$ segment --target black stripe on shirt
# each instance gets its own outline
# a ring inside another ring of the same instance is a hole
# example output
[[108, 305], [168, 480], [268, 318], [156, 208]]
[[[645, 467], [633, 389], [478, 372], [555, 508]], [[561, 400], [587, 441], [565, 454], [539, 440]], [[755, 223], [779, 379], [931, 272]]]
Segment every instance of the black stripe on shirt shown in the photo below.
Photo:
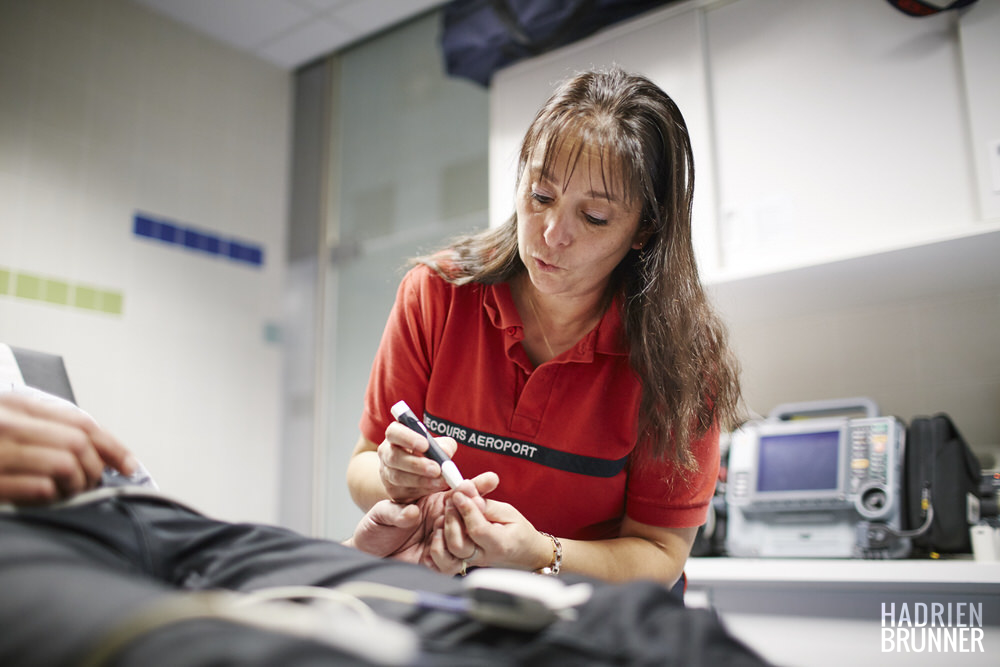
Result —
[[473, 429], [429, 414], [424, 412], [424, 423], [434, 435], [452, 437], [458, 442], [470, 447], [503, 455], [516, 457], [555, 469], [593, 477], [610, 478], [620, 473], [624, 469], [628, 456], [615, 460], [611, 460], [570, 453]]

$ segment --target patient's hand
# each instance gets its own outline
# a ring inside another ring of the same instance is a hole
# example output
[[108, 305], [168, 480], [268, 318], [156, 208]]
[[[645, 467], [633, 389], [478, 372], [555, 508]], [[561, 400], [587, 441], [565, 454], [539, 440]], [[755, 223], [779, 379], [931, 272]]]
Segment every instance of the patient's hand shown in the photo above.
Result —
[[[446, 555], [441, 538], [441, 529], [443, 525], [446, 507], [453, 491], [449, 490], [433, 493], [423, 497], [413, 504], [400, 504], [387, 500], [380, 501], [362, 518], [348, 544], [368, 553], [382, 557], [390, 557], [408, 562], [419, 563], [433, 569], [448, 573], [458, 572], [462, 563]], [[471, 480], [479, 502], [483, 502], [482, 496], [494, 490], [499, 482], [495, 473], [484, 473]]]
[[49, 404], [24, 395], [1, 393], [0, 398], [0, 502], [12, 502], [16, 504], [39, 504], [65, 499], [97, 485], [107, 464], [126, 475], [132, 475], [136, 464], [130, 452], [81, 410]]

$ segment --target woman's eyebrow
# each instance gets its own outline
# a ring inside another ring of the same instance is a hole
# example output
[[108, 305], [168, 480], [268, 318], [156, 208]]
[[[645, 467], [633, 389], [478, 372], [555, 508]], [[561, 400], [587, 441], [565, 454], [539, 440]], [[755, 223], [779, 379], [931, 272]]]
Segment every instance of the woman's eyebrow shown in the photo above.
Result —
[[588, 197], [598, 199], [604, 199], [612, 203], [618, 203], [619, 199], [614, 195], [609, 193], [602, 190], [594, 190], [592, 189], [586, 193]]
[[[529, 176], [533, 179], [544, 181], [556, 186], [564, 187], [562, 183], [554, 178], [549, 170], [544, 170], [540, 168], [529, 170]], [[587, 197], [597, 199], [604, 199], [613, 203], [620, 203], [620, 198], [615, 195], [604, 190], [596, 189], [590, 189], [585, 193]]]

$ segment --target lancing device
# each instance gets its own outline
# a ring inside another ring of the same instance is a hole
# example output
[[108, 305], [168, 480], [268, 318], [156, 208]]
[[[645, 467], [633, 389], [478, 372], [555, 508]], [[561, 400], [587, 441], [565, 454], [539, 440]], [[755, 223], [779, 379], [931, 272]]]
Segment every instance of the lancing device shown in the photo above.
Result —
[[426, 438], [429, 447], [424, 455], [436, 462], [441, 466], [442, 475], [449, 486], [454, 490], [463, 481], [463, 477], [454, 463], [436, 441], [427, 428], [414, 414], [404, 401], [400, 401], [392, 406], [391, 413], [397, 421]]

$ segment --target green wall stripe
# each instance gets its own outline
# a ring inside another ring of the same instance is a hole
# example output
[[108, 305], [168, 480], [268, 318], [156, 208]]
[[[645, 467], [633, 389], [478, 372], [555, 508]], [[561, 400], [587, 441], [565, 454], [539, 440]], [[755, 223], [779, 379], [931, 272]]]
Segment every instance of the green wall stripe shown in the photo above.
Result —
[[122, 292], [116, 292], [106, 291], [102, 293], [102, 310], [105, 312], [110, 314], [121, 315], [123, 311], [123, 305], [124, 297]]
[[0, 295], [8, 295], [23, 299], [44, 302], [52, 305], [67, 306], [115, 315], [123, 315], [124, 293], [119, 290], [112, 290], [86, 285], [76, 285], [64, 280], [16, 271], [0, 267]]
[[89, 287], [81, 286], [77, 286], [74, 293], [74, 306], [84, 309], [93, 310], [100, 310], [100, 291]]
[[67, 305], [69, 298], [70, 287], [66, 282], [49, 279], [44, 281], [42, 299], [50, 303], [60, 305]]
[[37, 300], [41, 298], [43, 279], [34, 275], [21, 273], [16, 275], [15, 290], [15, 295], [20, 298]]

